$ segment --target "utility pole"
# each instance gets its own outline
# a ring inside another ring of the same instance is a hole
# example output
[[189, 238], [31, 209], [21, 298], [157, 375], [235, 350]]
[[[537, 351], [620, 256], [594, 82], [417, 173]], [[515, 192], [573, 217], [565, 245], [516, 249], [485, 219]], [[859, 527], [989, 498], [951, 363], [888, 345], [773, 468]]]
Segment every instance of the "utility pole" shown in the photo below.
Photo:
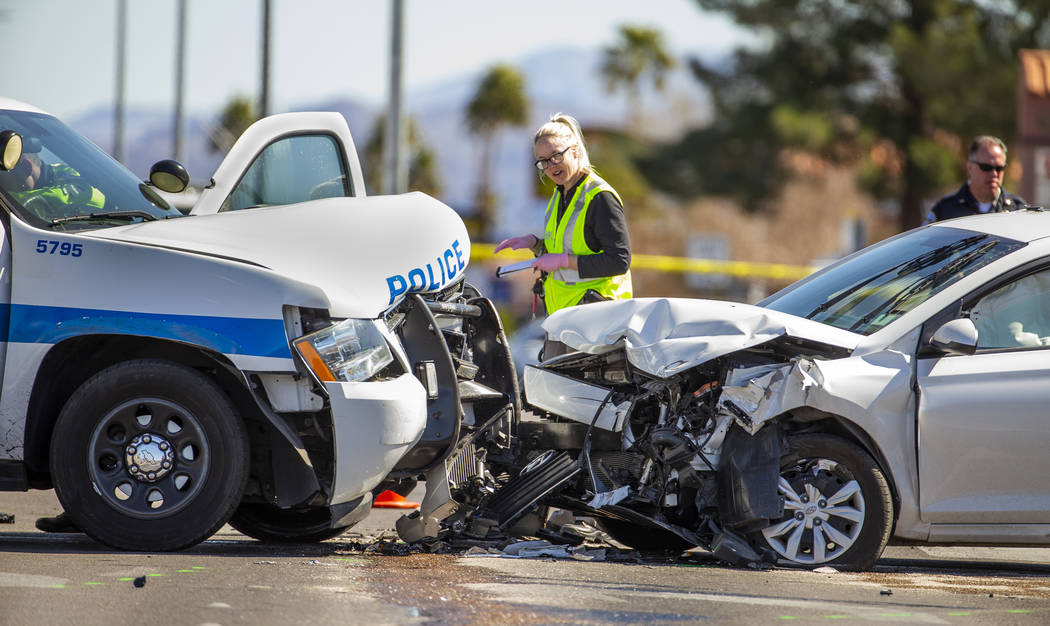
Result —
[[390, 72], [388, 115], [384, 146], [384, 162], [385, 171], [383, 177], [385, 195], [407, 192], [408, 181], [406, 140], [402, 98], [402, 72], [403, 62], [402, 51], [403, 29], [403, 0], [392, 0]]
[[270, 48], [271, 26], [271, 0], [263, 0], [262, 5], [262, 21], [261, 80], [259, 113], [261, 118], [267, 116], [270, 112], [270, 86], [269, 82], [270, 68]]
[[174, 135], [173, 139], [175, 159], [182, 162], [184, 157], [184, 77], [185, 59], [187, 0], [177, 0], [176, 66]]
[[125, 60], [126, 38], [126, 17], [127, 5], [126, 0], [117, 0], [117, 24], [116, 61], [116, 82], [114, 125], [114, 141], [113, 156], [118, 162], [123, 162], [124, 129], [125, 117]]

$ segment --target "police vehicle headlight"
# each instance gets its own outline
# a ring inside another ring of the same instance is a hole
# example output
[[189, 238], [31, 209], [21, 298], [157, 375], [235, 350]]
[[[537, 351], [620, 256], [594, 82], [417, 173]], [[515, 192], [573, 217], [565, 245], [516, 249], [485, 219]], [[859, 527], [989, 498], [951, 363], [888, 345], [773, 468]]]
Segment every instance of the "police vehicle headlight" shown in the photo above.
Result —
[[374, 376], [392, 362], [394, 358], [384, 337], [372, 320], [348, 319], [326, 329], [309, 334], [294, 340], [293, 345], [306, 364], [321, 382], [350, 382], [366, 380]]

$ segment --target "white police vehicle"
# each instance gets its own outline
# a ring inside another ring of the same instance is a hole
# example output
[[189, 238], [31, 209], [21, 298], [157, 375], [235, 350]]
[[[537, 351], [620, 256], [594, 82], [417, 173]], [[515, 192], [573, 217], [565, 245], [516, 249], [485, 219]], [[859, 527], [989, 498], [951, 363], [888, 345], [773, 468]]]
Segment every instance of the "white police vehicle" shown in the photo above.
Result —
[[189, 181], [184, 169], [172, 160], [154, 165], [148, 186], [53, 116], [22, 103], [0, 98], [0, 329], [0, 490], [54, 489], [75, 524], [101, 543], [133, 550], [174, 550], [205, 540], [227, 521], [246, 534], [270, 541], [315, 541], [336, 535], [368, 514], [374, 489], [406, 488], [422, 475], [437, 477], [446, 496], [469, 504], [479, 487], [478, 472], [504, 455], [519, 413], [516, 376], [499, 319], [491, 303], [463, 280], [471, 248], [463, 222], [449, 207], [421, 193], [367, 198], [349, 127], [338, 113], [298, 113], [273, 116], [256, 123], [236, 142], [187, 217], [174, 209], [153, 188], [178, 193]]

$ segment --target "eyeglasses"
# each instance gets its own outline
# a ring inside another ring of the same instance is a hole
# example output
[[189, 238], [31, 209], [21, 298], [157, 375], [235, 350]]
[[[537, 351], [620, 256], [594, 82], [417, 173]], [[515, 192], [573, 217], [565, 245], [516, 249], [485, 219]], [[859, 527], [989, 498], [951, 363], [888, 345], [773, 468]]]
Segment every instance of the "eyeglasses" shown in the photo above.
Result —
[[970, 162], [976, 165], [984, 172], [990, 172], [994, 171], [997, 173], [1001, 173], [1006, 169], [1006, 165], [994, 165], [971, 160]]
[[564, 159], [564, 153], [576, 146], [573, 144], [560, 151], [553, 154], [549, 157], [536, 160], [534, 164], [538, 170], [543, 171], [550, 165], [557, 165], [562, 163]]

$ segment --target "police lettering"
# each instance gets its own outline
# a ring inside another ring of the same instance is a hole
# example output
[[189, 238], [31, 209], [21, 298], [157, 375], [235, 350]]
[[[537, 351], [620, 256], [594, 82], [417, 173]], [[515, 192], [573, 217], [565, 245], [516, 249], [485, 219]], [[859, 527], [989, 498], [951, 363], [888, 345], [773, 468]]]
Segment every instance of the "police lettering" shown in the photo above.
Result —
[[455, 240], [446, 249], [431, 262], [422, 267], [411, 268], [406, 274], [397, 274], [387, 277], [386, 280], [390, 296], [388, 304], [392, 304], [400, 296], [406, 293], [440, 290], [467, 267], [467, 263], [460, 248], [459, 240]]

